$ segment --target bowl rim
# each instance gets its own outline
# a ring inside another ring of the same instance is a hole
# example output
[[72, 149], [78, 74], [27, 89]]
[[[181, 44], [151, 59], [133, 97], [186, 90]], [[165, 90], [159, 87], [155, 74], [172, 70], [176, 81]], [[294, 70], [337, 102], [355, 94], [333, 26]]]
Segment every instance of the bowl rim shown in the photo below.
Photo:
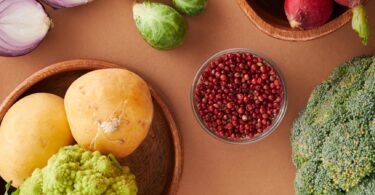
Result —
[[352, 11], [349, 9], [336, 18], [330, 21], [319, 27], [313, 29], [307, 30], [299, 30], [301, 31], [296, 30], [280, 28], [272, 25], [264, 20], [256, 12], [250, 5], [246, 0], [236, 0], [241, 9], [253, 24], [260, 30], [266, 34], [270, 36], [281, 40], [294, 41], [306, 41], [316, 39], [322, 37], [331, 33], [341, 28], [351, 20], [352, 15]]
[[[90, 59], [76, 59], [74, 60], [69, 60], [56, 63], [43, 68], [29, 76], [14, 89], [3, 101], [0, 105], [0, 125], [2, 120], [6, 113], [15, 102], [30, 88], [37, 83], [47, 78], [58, 74], [72, 71], [83, 70], [93, 71], [97, 69], [114, 68], [118, 68], [127, 69], [126, 67], [116, 64], [100, 60]], [[179, 129], [173, 116], [171, 111], [165, 102], [159, 94], [149, 85], [150, 90], [153, 98], [159, 105], [170, 127], [171, 131], [171, 136], [173, 140], [174, 155], [174, 164], [172, 176], [168, 189], [167, 193], [171, 195], [177, 194], [183, 171], [184, 161], [182, 137]]]
[[[207, 133], [212, 137], [220, 141], [230, 144], [247, 144], [254, 143], [260, 141], [264, 139], [273, 133], [281, 123], [285, 116], [288, 106], [288, 99], [287, 84], [284, 76], [279, 68], [272, 60], [265, 56], [251, 49], [245, 48], [228, 48], [230, 49], [225, 49], [214, 54], [210, 57], [200, 66], [195, 75], [191, 86], [190, 97], [190, 103], [195, 117], [201, 127]], [[279, 113], [270, 126], [269, 126], [259, 135], [252, 138], [243, 139], [241, 140], [227, 139], [216, 134], [209, 129], [202, 120], [197, 110], [196, 102], [194, 93], [196, 89], [196, 87], [203, 72], [210, 62], [224, 54], [233, 53], [236, 52], [244, 52], [253, 54], [253, 55], [261, 58], [266, 61], [268, 65], [272, 67], [276, 72], [279, 77], [282, 84], [283, 94], [283, 99], [280, 105], [280, 109]]]

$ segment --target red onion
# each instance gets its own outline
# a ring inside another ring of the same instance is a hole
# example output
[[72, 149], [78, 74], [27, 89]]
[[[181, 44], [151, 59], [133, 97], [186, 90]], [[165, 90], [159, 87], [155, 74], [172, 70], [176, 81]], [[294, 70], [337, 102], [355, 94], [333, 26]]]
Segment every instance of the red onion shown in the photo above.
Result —
[[44, 0], [44, 2], [45, 2], [51, 6], [55, 8], [69, 8], [78, 6], [86, 4], [94, 0]]
[[34, 0], [2, 0], [0, 3], [0, 56], [18, 56], [23, 55], [30, 52], [39, 45], [46, 35], [51, 25], [51, 21], [45, 12], [41, 4]]

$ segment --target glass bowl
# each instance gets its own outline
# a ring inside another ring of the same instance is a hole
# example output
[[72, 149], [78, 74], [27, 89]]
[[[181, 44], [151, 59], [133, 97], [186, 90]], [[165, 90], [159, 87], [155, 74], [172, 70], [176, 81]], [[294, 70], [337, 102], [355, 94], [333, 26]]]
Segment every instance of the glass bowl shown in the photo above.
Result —
[[[256, 52], [250, 49], [242, 48], [233, 48], [231, 49], [227, 49], [217, 53], [212, 56], [201, 65], [195, 76], [192, 84], [191, 95], [190, 100], [191, 98], [191, 103], [192, 109], [196, 118], [200, 125], [208, 134], [217, 139], [224, 142], [234, 144], [244, 144], [253, 143], [257, 141], [261, 140], [270, 135], [278, 126], [281, 122], [285, 115], [287, 108], [287, 94], [286, 83], [284, 78], [280, 70], [271, 60]], [[195, 95], [196, 88], [201, 78], [202, 74], [208, 65], [214, 60], [225, 54], [234, 53], [239, 53], [237, 52], [244, 53], [250, 53], [256, 57], [262, 58], [270, 67], [274, 69], [280, 80], [282, 85], [282, 101], [280, 104], [280, 109], [278, 114], [273, 120], [271, 124], [267, 128], [263, 130], [263, 132], [253, 137], [249, 138], [229, 138], [222, 136], [217, 135], [214, 131], [209, 128], [201, 117], [198, 110]]]

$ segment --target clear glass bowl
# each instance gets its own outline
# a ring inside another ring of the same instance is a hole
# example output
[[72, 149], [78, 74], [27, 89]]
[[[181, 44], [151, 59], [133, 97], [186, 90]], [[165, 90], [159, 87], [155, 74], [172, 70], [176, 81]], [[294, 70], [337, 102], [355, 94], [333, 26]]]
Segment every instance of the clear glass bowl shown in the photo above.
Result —
[[[215, 54], [202, 64], [195, 76], [192, 84], [191, 95], [191, 103], [192, 109], [196, 118], [200, 125], [208, 134], [217, 139], [224, 142], [234, 144], [246, 144], [255, 142], [260, 140], [270, 135], [278, 126], [281, 122], [285, 115], [287, 108], [287, 94], [286, 83], [284, 78], [279, 68], [269, 59], [260, 54], [257, 53], [250, 49], [242, 48], [233, 48], [231, 49], [227, 49], [222, 51]], [[264, 59], [267, 63], [270, 66], [274, 69], [276, 73], [279, 77], [282, 85], [283, 94], [282, 95], [282, 101], [280, 105], [280, 109], [278, 114], [274, 120], [273, 120], [271, 125], [269, 126], [260, 134], [251, 138], [245, 138], [233, 139], [219, 136], [208, 127], [202, 119], [199, 113], [196, 102], [195, 95], [196, 88], [203, 72], [210, 63], [212, 61], [221, 56], [225, 54], [232, 53], [238, 53], [236, 52], [249, 53], [255, 56]]]

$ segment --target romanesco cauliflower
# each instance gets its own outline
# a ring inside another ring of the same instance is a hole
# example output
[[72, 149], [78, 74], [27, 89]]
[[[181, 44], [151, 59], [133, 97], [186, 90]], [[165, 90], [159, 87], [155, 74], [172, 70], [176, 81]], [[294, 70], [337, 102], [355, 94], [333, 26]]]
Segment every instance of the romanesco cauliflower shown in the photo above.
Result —
[[128, 167], [121, 167], [114, 157], [110, 155], [106, 156], [97, 151], [93, 152], [84, 149], [77, 145], [72, 146], [68, 146], [60, 149], [59, 152], [50, 158], [47, 166], [42, 169], [36, 169], [33, 173], [20, 187], [20, 195], [133, 195], [137, 194], [137, 189], [135, 177], [130, 171]]

